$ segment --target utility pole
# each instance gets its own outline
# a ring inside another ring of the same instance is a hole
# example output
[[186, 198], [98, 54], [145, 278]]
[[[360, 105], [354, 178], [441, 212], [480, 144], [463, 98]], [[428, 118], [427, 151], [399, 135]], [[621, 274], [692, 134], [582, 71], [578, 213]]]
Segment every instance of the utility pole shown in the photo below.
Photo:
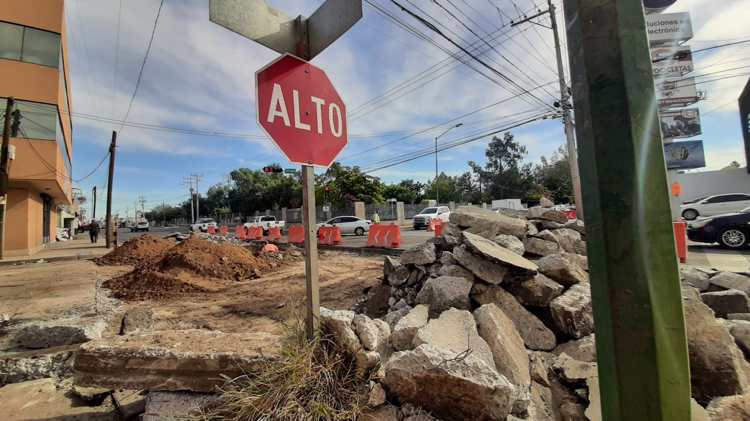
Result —
[[93, 197], [92, 204], [92, 215], [91, 219], [94, 220], [96, 219], [96, 212], [97, 192], [97, 188], [95, 185], [92, 190], [92, 199]]
[[11, 131], [11, 121], [13, 113], [13, 109], [15, 104], [14, 98], [8, 97], [6, 103], [2, 139], [2, 145], [0, 149], [0, 240], [0, 259], [4, 258], [5, 252], [5, 225], [9, 180], [9, 151]]
[[163, 226], [166, 226], [166, 208], [165, 203], [163, 200], [162, 205]]
[[551, 0], [547, 0], [548, 4], [548, 9], [526, 18], [520, 21], [512, 23], [511, 26], [516, 26], [528, 22], [535, 24], [532, 20], [544, 14], [548, 13], [551, 21], [551, 27], [554, 37], [560, 92], [560, 106], [566, 138], [566, 147], [568, 154], [568, 159], [576, 209], [578, 219], [584, 220], [584, 211], [582, 199], [581, 185], [578, 156], [575, 134], [575, 128], [572, 122], [570, 96], [565, 78], [560, 40], [556, 18], [556, 9]]
[[450, 127], [443, 132], [439, 135], [435, 137], [434, 142], [435, 140], [435, 179], [434, 183], [436, 194], [436, 206], [439, 206], [439, 197], [438, 174], [438, 139], [449, 132], [451, 130], [455, 128], [461, 127], [464, 123], [459, 123]]
[[202, 174], [191, 174], [191, 177], [195, 184], [195, 217], [196, 221], [200, 218], [199, 207], [199, 188], [198, 186], [200, 181], [202, 180], [203, 176]]
[[113, 130], [112, 134], [111, 143], [109, 149], [109, 169], [108, 174], [106, 216], [105, 228], [106, 230], [106, 248], [110, 248], [112, 241], [112, 203], [113, 181], [115, 161], [117, 132]]
[[564, 3], [571, 74], [575, 102], [576, 128], [581, 147], [581, 169], [586, 210], [586, 231], [601, 399], [602, 419], [610, 421], [640, 421], [689, 420], [691, 402], [688, 351], [663, 150], [642, 1], [602, 0], [596, 1], [566, 0]]

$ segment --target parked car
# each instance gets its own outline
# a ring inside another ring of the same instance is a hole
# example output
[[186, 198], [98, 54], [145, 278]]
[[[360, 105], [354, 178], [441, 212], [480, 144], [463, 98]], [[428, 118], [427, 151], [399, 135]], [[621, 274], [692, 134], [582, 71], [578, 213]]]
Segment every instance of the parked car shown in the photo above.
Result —
[[263, 228], [264, 233], [268, 232], [269, 227], [278, 227], [283, 230], [285, 226], [285, 221], [277, 221], [275, 216], [261, 216], [257, 217], [254, 217], [251, 221], [244, 224], [244, 227], [259, 226]]
[[189, 227], [192, 232], [208, 232], [209, 227], [217, 228], [217, 222], [212, 218], [199, 218], [196, 222]]
[[361, 236], [368, 232], [372, 224], [372, 220], [366, 220], [352, 216], [340, 216], [331, 219], [321, 224], [317, 224], [317, 228], [325, 226], [335, 226], [340, 228], [342, 234], [353, 234]]
[[413, 226], [414, 230], [418, 230], [423, 228], [427, 228], [429, 224], [431, 219], [439, 219], [446, 223], [449, 221], [450, 209], [446, 206], [439, 206], [435, 207], [429, 207], [424, 209], [418, 214], [414, 216], [413, 221]]
[[696, 242], [709, 243], [718, 243], [725, 247], [735, 249], [746, 247], [750, 244], [750, 206], [738, 212], [699, 219], [688, 223], [687, 234], [689, 239]]
[[130, 231], [133, 232], [145, 231], [148, 232], [149, 230], [149, 223], [147, 220], [143, 219], [138, 221], [133, 225], [131, 226]]
[[704, 197], [685, 202], [681, 206], [681, 213], [684, 219], [689, 220], [694, 220], [699, 217], [703, 216], [707, 217], [712, 216], [738, 212], [750, 205], [750, 194], [740, 193], [733, 193], [731, 194], [723, 194]]

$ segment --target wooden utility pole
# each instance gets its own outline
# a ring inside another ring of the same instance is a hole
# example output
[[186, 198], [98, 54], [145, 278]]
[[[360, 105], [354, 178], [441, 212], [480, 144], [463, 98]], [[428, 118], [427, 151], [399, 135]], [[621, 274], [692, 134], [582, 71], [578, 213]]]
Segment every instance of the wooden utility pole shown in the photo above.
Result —
[[657, 421], [690, 419], [690, 383], [687, 345], [663, 151], [643, 8], [641, 1], [603, 0], [565, 0], [565, 11], [581, 169], [593, 308], [596, 330], [596, 344], [603, 419], [607, 421]]
[[112, 207], [112, 201], [113, 181], [115, 161], [116, 151], [116, 144], [117, 132], [113, 130], [109, 152], [109, 160], [108, 183], [107, 195], [106, 216], [105, 229], [106, 227], [106, 247], [110, 249], [112, 240], [112, 215], [111, 211]]
[[6, 212], [9, 182], [10, 140], [11, 130], [11, 121], [13, 113], [13, 109], [15, 104], [14, 98], [8, 97], [6, 103], [2, 139], [2, 145], [0, 149], [0, 259], [3, 259], [5, 254], [5, 226]]
[[303, 222], [305, 233], [304, 245], [305, 249], [306, 299], [306, 332], [309, 339], [313, 338], [317, 333], [319, 326], [320, 311], [319, 290], [319, 268], [317, 242], [317, 237], [314, 168], [314, 166], [302, 165], [302, 178], [303, 184], [302, 188], [303, 198]]
[[92, 215], [91, 219], [94, 220], [96, 219], [96, 212], [97, 192], [97, 188], [95, 185], [92, 190], [92, 195], [93, 199], [92, 206]]

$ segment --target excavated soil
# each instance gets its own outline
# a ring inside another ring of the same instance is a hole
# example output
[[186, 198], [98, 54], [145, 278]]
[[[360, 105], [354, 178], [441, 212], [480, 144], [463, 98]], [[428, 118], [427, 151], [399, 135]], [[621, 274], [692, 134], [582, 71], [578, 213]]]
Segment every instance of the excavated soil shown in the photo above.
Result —
[[138, 265], [150, 262], [158, 258], [175, 245], [175, 242], [151, 235], [143, 235], [129, 240], [102, 257], [96, 259], [96, 263], [103, 265]]
[[215, 292], [225, 289], [233, 283], [245, 281], [257, 278], [265, 271], [280, 264], [280, 259], [268, 256], [256, 256], [245, 248], [227, 243], [216, 243], [193, 236], [165, 251], [160, 257], [144, 262], [129, 273], [106, 282], [104, 286], [112, 290], [114, 297], [128, 300], [165, 299], [191, 293], [204, 292]]

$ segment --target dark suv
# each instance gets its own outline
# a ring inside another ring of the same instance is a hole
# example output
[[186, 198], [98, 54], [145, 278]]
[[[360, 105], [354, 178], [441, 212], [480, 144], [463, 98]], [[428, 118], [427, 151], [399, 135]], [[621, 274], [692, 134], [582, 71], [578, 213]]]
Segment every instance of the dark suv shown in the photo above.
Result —
[[730, 213], [693, 221], [688, 224], [687, 233], [689, 239], [696, 242], [711, 243], [718, 243], [725, 247], [735, 249], [746, 247], [750, 244], [750, 206], [737, 213]]

